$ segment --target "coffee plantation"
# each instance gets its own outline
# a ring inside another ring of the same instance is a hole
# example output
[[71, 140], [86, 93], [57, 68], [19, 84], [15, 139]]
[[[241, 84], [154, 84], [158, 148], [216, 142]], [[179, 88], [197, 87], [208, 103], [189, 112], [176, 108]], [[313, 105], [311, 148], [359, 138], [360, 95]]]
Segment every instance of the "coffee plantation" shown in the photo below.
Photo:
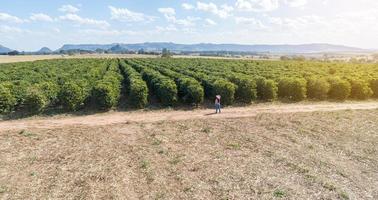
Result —
[[229, 105], [237, 103], [248, 104], [255, 102], [282, 100], [294, 102], [306, 100], [363, 100], [371, 98], [378, 98], [378, 64], [364, 64], [333, 62], [301, 61], [260, 61], [192, 58], [132, 58], [128, 59], [64, 59], [6, 64], [0, 64], [0, 114], [7, 114], [15, 112], [24, 112], [32, 114], [38, 114], [50, 109], [59, 109], [67, 111], [75, 111], [86, 108], [102, 110], [109, 110], [118, 107], [121, 103], [132, 108], [140, 109], [150, 105], [173, 106], [187, 105], [196, 106], [213, 101], [214, 96], [218, 94], [222, 96], [222, 104]]

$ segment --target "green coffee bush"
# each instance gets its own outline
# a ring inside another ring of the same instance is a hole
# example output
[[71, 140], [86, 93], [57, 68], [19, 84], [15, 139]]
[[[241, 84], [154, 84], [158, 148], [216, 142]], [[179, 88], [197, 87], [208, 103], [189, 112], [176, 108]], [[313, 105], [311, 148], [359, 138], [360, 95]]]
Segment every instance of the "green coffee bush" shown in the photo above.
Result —
[[234, 97], [236, 89], [236, 86], [233, 84], [223, 79], [218, 79], [220, 80], [217, 80], [213, 83], [214, 87], [214, 93], [213, 95], [215, 99], [215, 95], [221, 95], [222, 99], [222, 101], [221, 99], [223, 105], [231, 105], [234, 101]]
[[179, 87], [178, 88], [178, 93], [179, 97], [183, 100], [183, 102], [190, 104], [195, 104], [197, 105], [203, 102], [204, 96], [204, 90], [200, 83], [193, 79], [187, 78], [179, 78], [177, 81]]
[[149, 86], [154, 92], [160, 100], [163, 105], [169, 106], [174, 105], [177, 101], [177, 96], [178, 90], [177, 92], [177, 87], [174, 81], [154, 70], [147, 68], [141, 67], [140, 65], [140, 67], [142, 74], [143, 79], [147, 82]]
[[257, 95], [259, 100], [268, 101], [272, 101], [276, 99], [278, 90], [277, 83], [273, 80], [268, 80], [264, 78], [258, 78], [257, 81]]
[[373, 92], [373, 96], [374, 98], [378, 98], [378, 78], [375, 78], [371, 80], [370, 83], [370, 88], [371, 88]]
[[326, 79], [322, 78], [316, 78], [312, 77], [314, 78], [309, 78], [307, 81], [307, 94], [308, 98], [314, 99], [323, 100], [327, 99], [329, 90], [330, 90], [330, 85], [328, 81]]
[[10, 112], [14, 110], [14, 107], [17, 101], [16, 99], [11, 92], [11, 90], [7, 87], [1, 84], [0, 85], [0, 114], [5, 114]]
[[88, 92], [84, 86], [80, 84], [72, 82], [68, 82], [64, 83], [60, 91], [59, 96], [59, 101], [63, 106], [66, 109], [70, 111], [75, 111], [83, 107], [86, 100], [88, 96]]
[[244, 103], [251, 103], [252, 101], [257, 99], [257, 86], [255, 81], [246, 77], [236, 76], [238, 75], [233, 75], [230, 77], [230, 81], [236, 85], [235, 98], [237, 100]]
[[46, 103], [52, 105], [53, 105], [58, 102], [59, 89], [60, 89], [58, 85], [56, 83], [50, 82], [43, 82], [36, 85], [36, 87], [43, 93], [46, 98]]
[[336, 100], [340, 100], [341, 101], [345, 100], [350, 96], [351, 92], [351, 86], [349, 82], [345, 80], [343, 80], [339, 78], [331, 78], [328, 80], [330, 84], [330, 89], [328, 94], [329, 98]]
[[148, 101], [148, 88], [146, 83], [138, 72], [123, 60], [121, 60], [120, 63], [120, 68], [125, 80], [127, 93], [128, 95], [128, 99], [131, 105], [136, 108], [143, 108], [147, 105]]
[[281, 98], [285, 98], [294, 101], [300, 101], [305, 99], [306, 98], [307, 88], [307, 84], [305, 79], [295, 78], [284, 78], [279, 81], [278, 86], [278, 96]]
[[130, 100], [131, 105], [132, 105], [137, 108], [143, 108], [147, 105], [148, 101], [148, 88], [145, 82], [141, 79], [134, 79], [129, 82], [129, 91], [128, 96]]
[[370, 98], [373, 94], [373, 92], [371, 88], [369, 87], [369, 83], [366, 81], [358, 79], [352, 79], [349, 81], [351, 85], [351, 93], [350, 97], [354, 99], [357, 99], [362, 100]]
[[36, 114], [41, 113], [47, 105], [47, 98], [41, 90], [35, 87], [30, 87], [28, 90], [24, 103], [25, 108], [29, 113]]

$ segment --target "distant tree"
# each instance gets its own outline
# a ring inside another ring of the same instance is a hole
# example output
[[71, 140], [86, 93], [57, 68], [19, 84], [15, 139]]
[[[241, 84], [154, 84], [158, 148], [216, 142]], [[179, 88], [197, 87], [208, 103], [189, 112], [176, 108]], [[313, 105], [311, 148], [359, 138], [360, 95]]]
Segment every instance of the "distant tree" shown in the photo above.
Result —
[[138, 54], [145, 54], [145, 52], [143, 48], [138, 50]]
[[287, 56], [281, 56], [280, 59], [281, 60], [286, 61], [284, 60], [289, 60], [291, 59]]
[[8, 52], [8, 55], [12, 56], [19, 55], [19, 52], [15, 50], [14, 51]]
[[99, 54], [105, 53], [104, 52], [104, 50], [99, 48], [94, 51]]
[[171, 57], [171, 53], [168, 49], [164, 48], [162, 51], [162, 56], [163, 58], [167, 58]]

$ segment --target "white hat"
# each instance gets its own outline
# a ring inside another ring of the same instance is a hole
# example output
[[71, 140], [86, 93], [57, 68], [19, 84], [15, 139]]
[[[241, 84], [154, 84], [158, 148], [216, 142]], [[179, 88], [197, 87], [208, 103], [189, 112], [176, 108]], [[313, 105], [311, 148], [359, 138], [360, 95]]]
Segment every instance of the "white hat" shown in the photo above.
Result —
[[220, 95], [216, 95], [216, 98], [221, 99], [221, 96]]

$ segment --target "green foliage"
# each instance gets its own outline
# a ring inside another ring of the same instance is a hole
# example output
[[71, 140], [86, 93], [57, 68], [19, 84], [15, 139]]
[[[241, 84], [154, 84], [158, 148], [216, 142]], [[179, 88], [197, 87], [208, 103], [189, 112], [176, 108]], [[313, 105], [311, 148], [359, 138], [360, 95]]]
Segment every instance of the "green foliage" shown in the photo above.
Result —
[[330, 85], [328, 81], [324, 78], [316, 78], [312, 77], [307, 80], [307, 94], [308, 98], [321, 100], [325, 100], [328, 96], [328, 93], [330, 89]]
[[49, 104], [54, 105], [58, 100], [59, 89], [60, 89], [58, 85], [55, 83], [48, 81], [47, 82], [43, 82], [36, 85], [37, 88], [42, 92], [46, 99], [46, 103]]
[[132, 67], [134, 67], [136, 70], [141, 72], [143, 78], [147, 83], [150, 89], [152, 89], [163, 105], [168, 106], [174, 105], [177, 101], [177, 96], [178, 90], [177, 92], [177, 87], [174, 81], [167, 77], [154, 70], [141, 65], [133, 64]]
[[225, 80], [221, 79], [214, 81], [214, 97], [215, 99], [215, 95], [221, 95], [222, 99], [222, 101], [221, 99], [223, 105], [231, 105], [234, 101], [234, 97], [236, 89], [236, 86], [233, 84]]
[[307, 87], [306, 81], [305, 79], [295, 78], [284, 78], [280, 80], [278, 84], [278, 96], [282, 98], [286, 98], [290, 100], [297, 101], [305, 100], [307, 91], [306, 85]]
[[7, 87], [1, 84], [0, 85], [0, 114], [5, 114], [10, 112], [13, 110], [16, 103], [16, 98], [12, 95], [11, 90]]
[[373, 96], [374, 98], [378, 98], [378, 78], [374, 78], [376, 79], [372, 79], [370, 82], [370, 88], [371, 88], [373, 92]]
[[92, 97], [97, 106], [101, 109], [106, 110], [110, 109], [116, 106], [120, 97], [121, 93], [121, 85], [123, 78], [118, 72], [119, 68], [118, 67], [118, 63], [116, 62], [111, 62], [107, 72], [106, 72], [104, 76], [101, 80], [97, 81], [95, 85], [92, 90]]
[[359, 79], [353, 79], [349, 81], [351, 85], [351, 93], [350, 97], [354, 99], [357, 99], [362, 100], [370, 98], [373, 94], [373, 92], [371, 88], [369, 86], [369, 82]]
[[32, 87], [28, 89], [26, 97], [24, 103], [24, 105], [28, 112], [33, 114], [37, 114], [42, 112], [47, 105], [47, 98], [41, 90], [35, 87]]
[[351, 92], [351, 86], [349, 82], [345, 80], [343, 80], [339, 78], [330, 78], [329, 81], [330, 85], [330, 89], [328, 94], [329, 98], [336, 100], [340, 100], [341, 101], [345, 100], [350, 96]]
[[256, 82], [252, 79], [248, 79], [250, 78], [234, 75], [232, 75], [229, 80], [237, 86], [235, 93], [235, 96], [236, 100], [237, 100], [244, 103], [251, 103], [252, 101], [257, 99], [257, 87]]
[[278, 90], [277, 83], [273, 80], [267, 80], [263, 78], [261, 78], [257, 80], [257, 95], [260, 100], [267, 101], [272, 101], [276, 99]]
[[142, 78], [140, 74], [123, 60], [121, 61], [120, 62], [120, 68], [126, 82], [129, 101], [132, 106], [136, 108], [143, 108], [147, 105], [148, 101], [148, 88], [146, 83]]
[[95, 103], [100, 109], [105, 109], [103, 110], [109, 109], [113, 107], [117, 104], [119, 96], [119, 89], [113, 88], [112, 84], [106, 81], [102, 80], [101, 80], [96, 83], [96, 84], [92, 90], [92, 96]]
[[144, 108], [148, 103], [148, 88], [145, 82], [141, 79], [135, 79], [128, 82], [130, 83], [129, 88], [129, 95], [130, 101], [133, 106], [137, 108]]
[[[202, 104], [205, 97], [212, 100], [216, 94], [222, 95], [222, 103], [228, 105], [235, 101], [249, 103], [256, 99], [267, 101], [275, 100], [277, 96], [294, 101], [300, 101], [306, 98], [324, 100], [329, 99], [344, 100], [350, 97], [354, 99], [366, 99], [372, 96], [378, 99], [378, 76], [377, 65], [373, 63], [358, 63], [299, 61], [289, 60], [285, 58], [281, 61], [261, 61], [191, 58], [155, 58], [153, 59], [124, 59], [118, 63], [116, 59], [63, 59], [5, 64], [0, 64], [0, 113], [27, 110], [34, 113], [42, 112], [46, 107], [55, 108], [62, 106], [69, 110], [77, 110], [90, 103], [102, 109], [109, 109], [117, 105], [121, 94], [121, 86], [125, 85], [126, 99], [133, 107], [142, 108], [147, 105], [149, 93], [154, 94], [163, 105], [173, 106], [178, 101], [187, 104]], [[328, 78], [332, 76], [341, 78]]]
[[204, 90], [200, 83], [193, 79], [187, 78], [179, 78], [177, 82], [179, 87], [178, 89], [178, 93], [179, 97], [183, 100], [184, 103], [192, 104], [196, 104], [197, 105], [203, 102], [204, 96]]
[[80, 85], [76, 83], [72, 82], [66, 82], [62, 87], [59, 94], [59, 101], [64, 107], [66, 109], [70, 111], [75, 111], [79, 109], [84, 106], [84, 103], [88, 96], [88, 92], [83, 85]]

